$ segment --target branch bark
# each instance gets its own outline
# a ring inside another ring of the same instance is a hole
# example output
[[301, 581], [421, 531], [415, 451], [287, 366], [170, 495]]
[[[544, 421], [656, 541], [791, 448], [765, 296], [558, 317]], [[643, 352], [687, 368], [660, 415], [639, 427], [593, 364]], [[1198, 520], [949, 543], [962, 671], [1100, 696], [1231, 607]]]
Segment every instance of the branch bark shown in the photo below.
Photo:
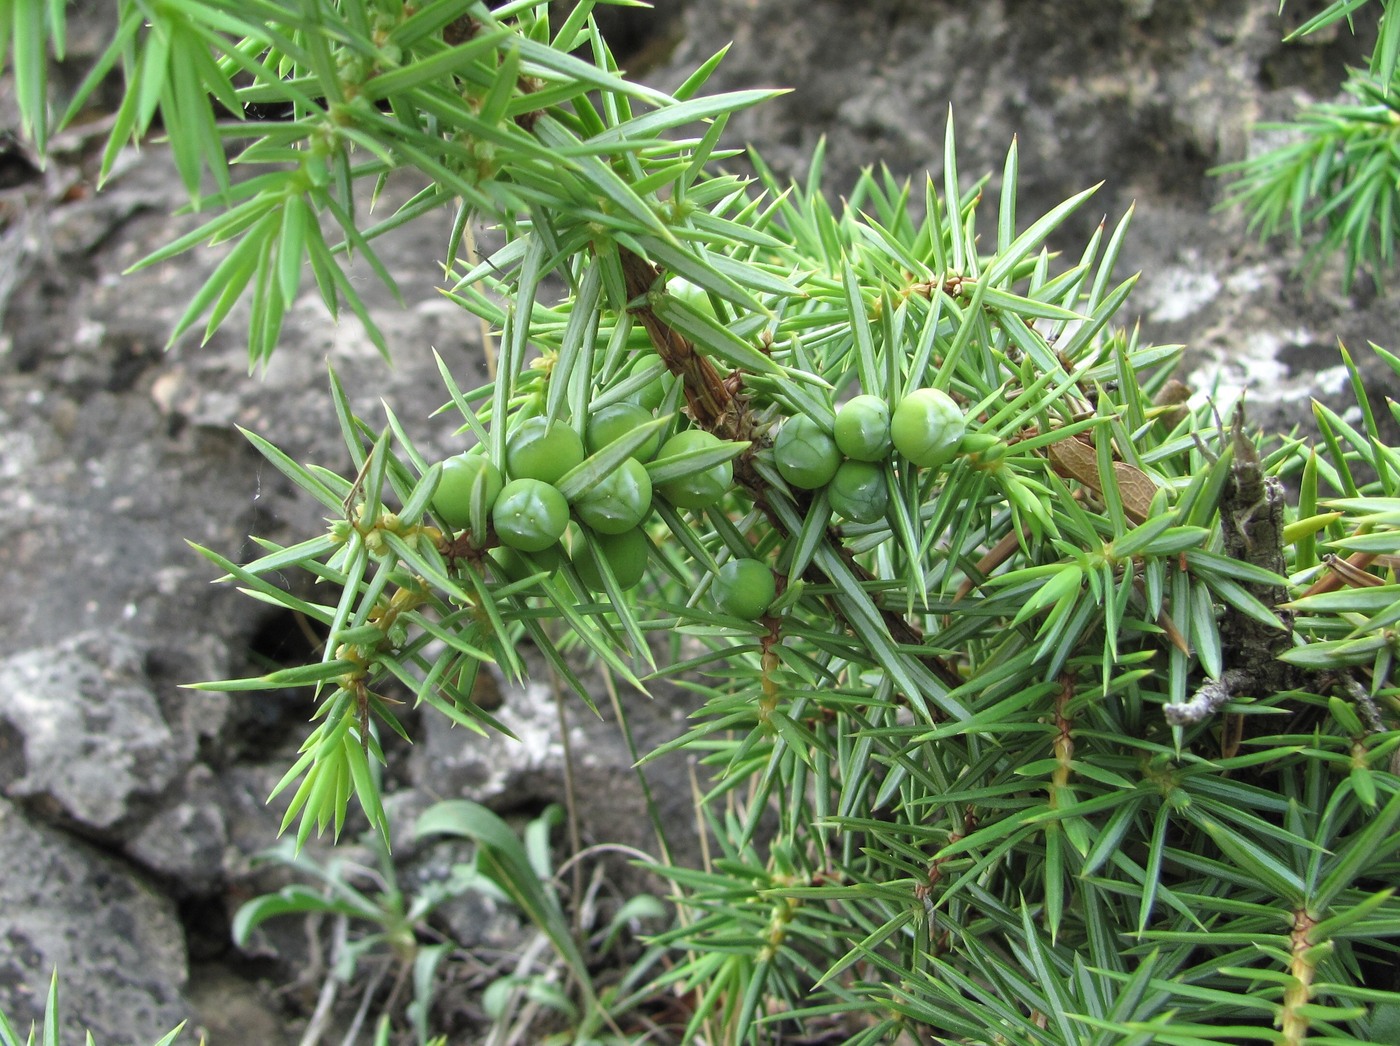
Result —
[[[1164, 708], [1165, 717], [1173, 726], [1203, 722], [1234, 697], [1247, 694], [1264, 695], [1295, 688], [1303, 674], [1276, 656], [1292, 645], [1293, 613], [1279, 607], [1289, 598], [1282, 583], [1243, 582], [1243, 588], [1273, 612], [1281, 627], [1273, 627], [1228, 605], [1220, 622], [1222, 661], [1227, 666], [1220, 679], [1207, 681], [1188, 701]], [[1283, 548], [1285, 494], [1281, 483], [1274, 477], [1265, 475], [1256, 447], [1246, 433], [1243, 403], [1237, 407], [1230, 433], [1231, 466], [1218, 504], [1225, 555], [1284, 576], [1287, 569]]]

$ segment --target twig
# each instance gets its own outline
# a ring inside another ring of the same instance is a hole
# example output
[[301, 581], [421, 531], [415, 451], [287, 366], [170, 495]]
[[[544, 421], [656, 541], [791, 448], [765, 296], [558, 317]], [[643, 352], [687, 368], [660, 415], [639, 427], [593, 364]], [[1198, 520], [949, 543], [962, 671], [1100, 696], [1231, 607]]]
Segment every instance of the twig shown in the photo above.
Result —
[[[574, 758], [569, 733], [569, 724], [560, 679], [552, 664], [549, 669], [551, 688], [557, 716], [563, 756], [564, 790], [566, 815], [569, 837], [569, 851], [576, 856], [582, 849], [579, 821]], [[583, 926], [578, 905], [582, 884], [580, 868], [574, 864], [571, 885], [571, 893], [576, 902], [574, 912], [574, 935], [581, 939]]]
[[[1386, 730], [1380, 711], [1366, 688], [1350, 672], [1307, 672], [1278, 659], [1278, 654], [1292, 643], [1294, 613], [1279, 607], [1288, 597], [1282, 584], [1246, 583], [1244, 587], [1273, 612], [1283, 628], [1274, 629], [1228, 606], [1220, 624], [1222, 655], [1229, 666], [1218, 679], [1205, 682], [1188, 701], [1164, 708], [1165, 720], [1173, 726], [1198, 724], [1217, 712], [1234, 697], [1244, 694], [1269, 694], [1303, 687], [1320, 693], [1340, 689], [1356, 708], [1368, 734]], [[1230, 433], [1233, 462], [1219, 502], [1224, 551], [1233, 558], [1285, 575], [1287, 567], [1283, 551], [1283, 487], [1275, 477], [1265, 476], [1254, 444], [1244, 435], [1243, 405], [1239, 405]], [[1307, 590], [1306, 595], [1339, 589], [1344, 583], [1362, 587], [1382, 582], [1364, 571], [1375, 555], [1359, 552], [1348, 560], [1328, 556], [1326, 573]]]
[[[659, 863], [669, 865], [674, 863], [669, 845], [663, 827], [663, 819], [646, 775], [639, 767], [636, 774], [656, 839], [661, 859]], [[634, 764], [638, 763], [640, 756], [634, 738], [630, 722], [623, 708], [612, 670], [605, 667], [601, 677], [615, 716]], [[576, 853], [569, 858], [570, 862], [577, 860], [581, 855]]]
[[1249, 672], [1239, 669], [1226, 669], [1219, 679], [1209, 681], [1199, 688], [1191, 698], [1179, 704], [1169, 704], [1164, 709], [1164, 715], [1168, 723], [1174, 726], [1198, 724], [1213, 715], [1236, 695], [1255, 689], [1250, 685], [1253, 678]]
[[[520, 954], [513, 975], [518, 979], [502, 1009], [503, 1019], [492, 1030], [486, 1046], [509, 1046], [526, 1041], [525, 1036], [539, 1011], [541, 1003], [526, 996], [525, 981], [536, 974], [532, 971], [539, 967], [543, 971], [550, 967], [538, 962], [538, 957], [548, 949], [549, 943], [547, 936], [542, 932], [536, 932]], [[519, 1010], [514, 1015], [512, 1024], [507, 1025], [504, 1015], [513, 1011], [519, 1005]]]
[[1356, 708], [1368, 732], [1373, 734], [1385, 732], [1386, 728], [1379, 711], [1371, 695], [1359, 681], [1348, 673], [1340, 681], [1342, 687]]
[[332, 971], [323, 983], [316, 1006], [306, 1029], [298, 1046], [316, 1046], [322, 1035], [329, 1019], [342, 982], [334, 970], [334, 966], [345, 946], [348, 930], [348, 919], [343, 915], [336, 918], [333, 929], [332, 960]]
[[[361, 1000], [353, 1019], [342, 1040], [341, 1046], [354, 1046], [367, 1018], [374, 995], [387, 972], [388, 966], [381, 965], [375, 972], [362, 993]], [[394, 986], [390, 993], [389, 999], [384, 1008], [384, 1012], [392, 1012], [394, 1004], [411, 967], [411, 963], [400, 963]]]
[[[1244, 588], [1272, 612], [1281, 627], [1272, 627], [1228, 605], [1220, 621], [1221, 656], [1227, 667], [1218, 680], [1209, 680], [1187, 701], [1165, 707], [1164, 714], [1169, 723], [1176, 725], [1198, 724], [1240, 693], [1271, 694], [1297, 687], [1301, 673], [1276, 656], [1292, 643], [1293, 613], [1278, 607], [1288, 598], [1282, 583], [1242, 582]], [[1220, 495], [1219, 510], [1224, 554], [1283, 576], [1287, 569], [1283, 548], [1284, 490], [1277, 478], [1265, 475], [1256, 447], [1245, 431], [1243, 403], [1238, 404], [1229, 434], [1232, 456], [1230, 471]]]

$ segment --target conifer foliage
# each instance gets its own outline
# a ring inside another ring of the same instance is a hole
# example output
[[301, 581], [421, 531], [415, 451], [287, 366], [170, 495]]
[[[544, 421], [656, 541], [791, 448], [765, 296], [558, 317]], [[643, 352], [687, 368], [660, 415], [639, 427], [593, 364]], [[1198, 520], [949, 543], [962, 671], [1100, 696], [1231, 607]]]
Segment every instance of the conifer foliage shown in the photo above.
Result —
[[[326, 509], [326, 531], [239, 563], [215, 548], [201, 552], [252, 597], [304, 614], [330, 636], [322, 661], [206, 689], [314, 688], [317, 709], [300, 755], [276, 790], [297, 839], [343, 826], [353, 806], [387, 832], [376, 764], [387, 732], [406, 733], [384, 689], [406, 685], [423, 707], [476, 732], [504, 729], [471, 695], [479, 672], [523, 677], [529, 645], [591, 706], [601, 678], [634, 691], [675, 679], [696, 698], [690, 729], [640, 762], [684, 749], [710, 771], [698, 810], [711, 838], [704, 867], [667, 866], [677, 916], [620, 989], [579, 988], [589, 1040], [625, 1035], [663, 997], [683, 1013], [663, 1030], [677, 1040], [991, 1043], [1356, 1043], [1400, 1041], [1398, 693], [1392, 678], [1400, 604], [1400, 464], [1353, 369], [1358, 419], [1315, 406], [1317, 441], [1257, 433], [1243, 405], [1213, 403], [1171, 379], [1178, 348], [1144, 344], [1124, 322], [1134, 277], [1116, 272], [1129, 215], [1073, 245], [1062, 233], [1093, 187], [1039, 216], [1019, 213], [1014, 143], [994, 192], [959, 170], [950, 114], [941, 172], [914, 185], [871, 167], [836, 205], [822, 187], [820, 151], [800, 185], [725, 147], [727, 120], [775, 91], [705, 92], [718, 54], [669, 95], [622, 76], [584, 0], [552, 23], [544, 0], [488, 5], [457, 0], [122, 0], [117, 38], [86, 88], [117, 67], [129, 84], [106, 159], [159, 121], [204, 224], [146, 260], [148, 265], [212, 240], [226, 253], [171, 335], [213, 331], [249, 298], [251, 361], [269, 358], [288, 304], [309, 277], [333, 313], [349, 308], [389, 353], [341, 263], [353, 254], [394, 286], [373, 247], [378, 235], [422, 218], [441, 225], [451, 300], [495, 331], [495, 380], [473, 388], [442, 364], [443, 400], [461, 432], [460, 454], [430, 461], [393, 415], [370, 418], [370, 391], [329, 387], [354, 474], [299, 463], [251, 432], [266, 458]], [[31, 133], [46, 138], [43, 72], [28, 44], [61, 41], [62, 3], [0, 2]], [[357, 188], [416, 170], [424, 188], [387, 219], [357, 210]], [[298, 569], [319, 579], [314, 599], [288, 593], [280, 579]], [[483, 222], [500, 246], [476, 258], [470, 230]], [[281, 106], [287, 120], [250, 121], [251, 106]]]

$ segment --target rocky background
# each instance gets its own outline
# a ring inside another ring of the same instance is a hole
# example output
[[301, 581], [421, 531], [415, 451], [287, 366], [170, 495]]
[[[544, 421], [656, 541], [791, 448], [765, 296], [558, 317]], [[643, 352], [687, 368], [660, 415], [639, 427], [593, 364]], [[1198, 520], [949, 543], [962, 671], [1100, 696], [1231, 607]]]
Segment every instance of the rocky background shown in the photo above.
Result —
[[[21, 1026], [40, 1014], [51, 968], [61, 969], [67, 1037], [87, 1027], [99, 1043], [148, 1043], [186, 1017], [216, 1044], [299, 1042], [326, 971], [302, 924], [270, 925], [246, 951], [232, 947], [229, 919], [242, 901], [283, 881], [251, 859], [276, 840], [279, 810], [264, 801], [304, 735], [309, 702], [303, 693], [220, 696], [180, 689], [180, 683], [252, 674], [312, 657], [316, 640], [290, 616], [209, 583], [218, 574], [188, 543], [251, 559], [253, 533], [290, 544], [323, 527], [319, 506], [295, 493], [237, 432], [249, 427], [300, 460], [347, 468], [325, 385], [329, 362], [368, 418], [386, 401], [427, 449], [454, 450], [450, 426], [429, 416], [443, 398], [430, 350], [437, 349], [467, 386], [484, 376], [478, 327], [438, 295], [441, 225], [422, 221], [380, 248], [407, 301], [402, 309], [364, 280], [395, 356], [388, 367], [353, 322], [331, 323], [310, 288], [289, 316], [282, 346], [266, 372], [250, 376], [238, 321], [209, 340], [162, 349], [175, 319], [221, 255], [204, 249], [130, 276], [122, 271], [188, 226], [178, 180], [159, 144], [128, 154], [104, 193], [91, 186], [104, 113], [66, 137], [43, 172], [12, 141], [0, 149], [0, 471], [5, 490], [0, 578], [0, 1006]], [[1328, 98], [1369, 47], [1368, 26], [1287, 46], [1273, 0], [1059, 0], [712, 0], [694, 5], [658, 0], [656, 11], [607, 9], [612, 37], [627, 66], [665, 87], [730, 40], [715, 86], [790, 85], [794, 92], [730, 125], [733, 143], [752, 142], [780, 173], [802, 176], [817, 141], [827, 139], [826, 187], [836, 195], [870, 162], [917, 179], [938, 167], [950, 104], [965, 176], [999, 171], [1013, 134], [1020, 145], [1023, 222], [1090, 183], [1105, 186], [1064, 239], [1075, 250], [1096, 223], [1137, 207], [1121, 271], [1144, 271], [1128, 312], [1140, 315], [1145, 339], [1188, 345], [1183, 376], [1199, 387], [1247, 388], [1254, 419], [1277, 426], [1306, 421], [1309, 395], [1344, 404], [1337, 339], [1363, 358], [1368, 339], [1396, 349], [1397, 304], [1364, 278], [1346, 295], [1334, 270], [1309, 283], [1296, 274], [1297, 252], [1252, 241], [1238, 213], [1214, 211], [1224, 186], [1208, 172], [1258, 146], [1257, 121], [1285, 116], [1301, 101]], [[561, 731], [551, 692], [505, 690], [500, 714], [524, 742], [481, 741], [425, 716], [389, 768], [395, 814], [403, 823], [436, 798], [468, 796], [521, 819], [564, 797]], [[567, 703], [585, 840], [656, 849], [615, 723], [593, 721], [576, 701]], [[507, 957], [525, 934], [512, 915], [480, 901], [455, 913], [452, 929], [464, 945]], [[109, 4], [86, 0], [61, 75], [73, 83], [102, 43]], [[643, 747], [679, 733], [685, 697], [628, 702]], [[675, 824], [688, 820], [686, 764], [676, 760], [656, 782]], [[395, 853], [410, 879], [442, 874], [440, 852]], [[0, 80], [0, 131], [16, 123]], [[643, 885], [623, 879], [619, 897]]]

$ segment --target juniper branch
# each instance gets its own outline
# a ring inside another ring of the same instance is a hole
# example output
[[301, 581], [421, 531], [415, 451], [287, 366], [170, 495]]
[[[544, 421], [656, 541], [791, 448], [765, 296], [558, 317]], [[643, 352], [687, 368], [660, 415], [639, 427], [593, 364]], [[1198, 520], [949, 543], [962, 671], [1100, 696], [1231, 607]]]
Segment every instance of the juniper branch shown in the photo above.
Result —
[[[1226, 606], [1220, 625], [1222, 658], [1227, 667], [1218, 680], [1209, 680], [1186, 702], [1167, 706], [1163, 713], [1170, 724], [1183, 725], [1202, 722], [1236, 696], [1247, 694], [1270, 694], [1296, 687], [1301, 673], [1276, 657], [1292, 643], [1293, 612], [1279, 607], [1288, 597], [1282, 583], [1244, 582], [1244, 589], [1272, 611], [1282, 627], [1273, 628], [1232, 606]], [[1257, 449], [1246, 433], [1243, 403], [1236, 410], [1230, 432], [1232, 458], [1230, 471], [1220, 495], [1219, 514], [1225, 555], [1283, 576], [1287, 570], [1283, 547], [1285, 492], [1278, 478], [1265, 475]]]

